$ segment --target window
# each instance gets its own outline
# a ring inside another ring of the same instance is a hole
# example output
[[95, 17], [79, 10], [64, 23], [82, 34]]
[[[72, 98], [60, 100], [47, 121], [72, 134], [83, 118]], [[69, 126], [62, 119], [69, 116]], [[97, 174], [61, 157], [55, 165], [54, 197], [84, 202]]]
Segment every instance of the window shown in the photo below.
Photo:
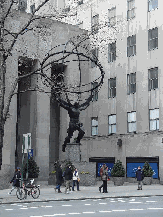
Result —
[[131, 112], [127, 113], [128, 117], [127, 116], [128, 120], [127, 118], [128, 131], [129, 133], [132, 132], [136, 132], [136, 112]]
[[98, 135], [98, 118], [92, 118], [92, 137], [94, 135]]
[[27, 2], [24, 0], [19, 0], [18, 9], [21, 11], [25, 11], [27, 7]]
[[158, 28], [157, 27], [149, 30], [148, 31], [148, 49], [149, 51], [154, 49], [157, 48], [158, 48]]
[[128, 95], [132, 93], [135, 93], [136, 91], [136, 73], [130, 73], [132, 74], [128, 74], [127, 77], [127, 93]]
[[129, 57], [135, 55], [136, 55], [136, 35], [132, 35], [134, 36], [129, 36], [127, 39], [127, 57]]
[[93, 88], [97, 87], [97, 88], [93, 90], [93, 101], [97, 101], [98, 99], [98, 87], [96, 86], [98, 86], [98, 82], [94, 82], [93, 84], [92, 82], [92, 88]]
[[116, 97], [116, 78], [112, 78], [108, 80], [108, 98], [112, 98]]
[[109, 63], [115, 61], [116, 59], [116, 42], [109, 44], [108, 47], [108, 61]]
[[69, 6], [65, 8], [62, 10], [66, 13], [70, 11], [70, 6]]
[[83, 4], [83, 0], [79, 0], [81, 1], [78, 1], [78, 5], [79, 5]]
[[[99, 60], [98, 59], [98, 48], [96, 48], [92, 50], [92, 59], [95, 61]], [[92, 68], [96, 66], [95, 62], [92, 62], [91, 60], [91, 66]]]
[[152, 68], [148, 70], [149, 82], [149, 92], [151, 89], [155, 89], [158, 88], [158, 68], [156, 67], [154, 68]]
[[108, 27], [114, 26], [116, 23], [116, 7], [109, 9], [108, 10]]
[[99, 25], [99, 15], [98, 14], [92, 17], [92, 32], [94, 33], [98, 33]]
[[150, 129], [150, 131], [157, 130], [159, 130], [159, 109], [153, 109], [148, 111], [151, 112], [149, 114], [150, 116], [149, 120], [150, 118], [150, 125], [149, 123], [150, 127], [149, 125]]
[[30, 9], [31, 13], [34, 13], [35, 9], [35, 4], [34, 4], [30, 6]]
[[158, 9], [158, 0], [148, 0], [148, 11], [155, 10], [157, 7]]
[[131, 19], [135, 17], [135, 0], [127, 0], [127, 20]]
[[113, 134], [116, 133], [116, 115], [112, 115], [108, 116], [108, 122], [109, 130], [109, 134]]

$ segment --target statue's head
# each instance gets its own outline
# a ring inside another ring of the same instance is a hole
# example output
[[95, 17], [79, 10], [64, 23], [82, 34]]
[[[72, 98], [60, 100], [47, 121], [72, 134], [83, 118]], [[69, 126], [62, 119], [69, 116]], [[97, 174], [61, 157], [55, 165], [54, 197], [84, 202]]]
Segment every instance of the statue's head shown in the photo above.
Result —
[[79, 107], [79, 103], [77, 102], [75, 102], [74, 105], [75, 108], [78, 108]]

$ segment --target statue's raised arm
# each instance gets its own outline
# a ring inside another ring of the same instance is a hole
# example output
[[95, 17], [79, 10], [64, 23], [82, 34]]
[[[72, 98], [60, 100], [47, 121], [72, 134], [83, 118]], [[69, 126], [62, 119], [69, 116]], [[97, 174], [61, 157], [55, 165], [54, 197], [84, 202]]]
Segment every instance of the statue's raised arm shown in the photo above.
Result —
[[70, 109], [72, 105], [69, 103], [68, 103], [65, 101], [59, 98], [56, 98], [57, 102], [61, 105], [60, 106], [67, 110], [69, 110]]
[[87, 102], [85, 102], [79, 106], [79, 110], [82, 111], [80, 110], [85, 110], [90, 104], [91, 99], [92, 101], [93, 95], [91, 93], [90, 97], [85, 101]]

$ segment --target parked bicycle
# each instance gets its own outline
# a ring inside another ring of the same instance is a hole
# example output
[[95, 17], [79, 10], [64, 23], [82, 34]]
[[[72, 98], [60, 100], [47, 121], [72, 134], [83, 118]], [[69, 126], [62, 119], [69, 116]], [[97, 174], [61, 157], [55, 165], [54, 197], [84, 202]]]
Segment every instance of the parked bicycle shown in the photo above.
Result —
[[[16, 187], [17, 189], [16, 193], [17, 197], [17, 198], [21, 200], [25, 198], [26, 193], [24, 189], [23, 188], [23, 187]], [[21, 186], [21, 179], [19, 179], [20, 185]]]
[[23, 183], [23, 190], [25, 191], [25, 195], [24, 199], [28, 198], [27, 197], [27, 195], [30, 196], [30, 195], [35, 199], [37, 199], [39, 197], [40, 193], [40, 188], [39, 190], [40, 185], [37, 185], [33, 184], [34, 180], [33, 178], [32, 181], [31, 179], [29, 184], [28, 182], [25, 186]]

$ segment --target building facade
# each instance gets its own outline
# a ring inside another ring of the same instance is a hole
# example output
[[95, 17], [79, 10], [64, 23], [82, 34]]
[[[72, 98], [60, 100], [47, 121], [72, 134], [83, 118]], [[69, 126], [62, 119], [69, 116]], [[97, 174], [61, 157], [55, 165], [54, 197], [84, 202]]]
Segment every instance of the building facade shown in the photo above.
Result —
[[[63, 19], [64, 22], [72, 24], [93, 33], [92, 42], [92, 51], [99, 59], [104, 68], [105, 74], [104, 83], [100, 90], [94, 94], [94, 99], [89, 108], [81, 113], [81, 120], [84, 124], [85, 131], [85, 135], [82, 141], [81, 152], [81, 160], [88, 162], [94, 162], [98, 170], [102, 162], [108, 163], [110, 170], [117, 159], [121, 160], [126, 169], [126, 176], [129, 181], [135, 176], [135, 170], [138, 165], [143, 166], [145, 161], [149, 161], [154, 171], [153, 179], [163, 181], [163, 159], [162, 155], [163, 149], [163, 84], [163, 67], [161, 63], [161, 48], [163, 45], [162, 37], [163, 31], [161, 16], [162, 1], [152, 0], [139, 1], [137, 0], [112, 0], [108, 1], [104, 0], [88, 0], [74, 1], [64, 1], [58, 1], [59, 7], [69, 13], [74, 12], [75, 16], [70, 16]], [[69, 121], [68, 113], [64, 110], [60, 108], [60, 126], [58, 140], [59, 147], [63, 144]], [[97, 68], [92, 64], [89, 73], [89, 81], [97, 79]], [[66, 157], [59, 148], [59, 160], [64, 160]], [[37, 1], [34, 1], [26, 7], [28, 8]], [[50, 13], [49, 8], [46, 8], [46, 13]], [[58, 7], [56, 2], [52, 6]], [[94, 40], [99, 43], [94, 44]]]
[[[32, 75], [32, 76], [21, 79], [18, 83], [15, 93], [12, 97], [9, 110], [9, 116], [5, 124], [4, 141], [2, 151], [2, 163], [0, 171], [0, 189], [9, 187], [9, 183], [17, 166], [23, 168], [22, 162], [23, 156], [23, 134], [31, 134], [31, 145], [30, 147], [33, 151], [33, 157], [40, 169], [39, 182], [48, 183], [49, 173], [53, 170], [54, 162], [59, 159], [59, 152], [61, 152], [61, 146], [59, 146], [60, 131], [61, 121], [65, 114], [63, 110], [60, 109], [57, 103], [53, 99], [51, 91], [51, 87], [45, 85], [45, 80], [37, 74]], [[24, 32], [23, 36], [19, 36], [15, 45], [12, 50], [12, 55], [7, 59], [6, 66], [6, 80], [5, 103], [9, 97], [16, 78], [20, 75], [24, 75], [27, 73], [32, 72], [40, 68], [40, 64], [51, 49], [57, 46], [56, 51], [54, 48], [54, 52], [61, 52], [60, 59], [62, 56], [62, 52], [65, 47], [60, 45], [66, 44], [68, 40], [84, 32], [77, 27], [57, 21], [47, 19], [39, 20], [39, 18], [36, 24], [38, 28], [34, 28]], [[18, 12], [14, 10], [12, 16], [8, 18], [5, 24], [5, 28], [15, 33], [29, 20], [30, 15], [20, 11]], [[71, 75], [75, 70], [77, 66], [74, 62], [72, 65], [72, 57], [70, 57], [69, 62], [62, 67], [63, 64], [52, 64], [46, 72], [47, 76], [50, 78], [61, 70], [61, 66], [64, 71], [65, 75]], [[25, 156], [25, 162], [28, 156], [26, 151]], [[75, 72], [73, 76], [75, 79]]]
[[[143, 166], [145, 161], [149, 161], [154, 171], [153, 178], [163, 180], [163, 159], [162, 155], [163, 149], [163, 141], [162, 137], [163, 125], [163, 108], [162, 104], [163, 100], [162, 90], [163, 68], [161, 62], [161, 52], [163, 43], [162, 38], [163, 31], [162, 26], [162, 22], [159, 18], [161, 15], [162, 1], [147, 0], [142, 2], [135, 0], [109, 0], [111, 1], [99, 0], [81, 1], [65, 1], [65, 8], [69, 8], [70, 12], [76, 10], [77, 13], [76, 18], [68, 18], [63, 21], [68, 22], [94, 33], [94, 37], [98, 41], [98, 45], [92, 50], [99, 59], [105, 70], [105, 82], [92, 103], [82, 117], [86, 131], [86, 135], [82, 142], [82, 157], [87, 161], [91, 161], [96, 162], [97, 166], [102, 162], [107, 162], [111, 169], [116, 158], [121, 160], [126, 169], [126, 176], [128, 180], [135, 176], [135, 168], [139, 165]], [[96, 67], [92, 67], [90, 72], [91, 79], [96, 78]]]

